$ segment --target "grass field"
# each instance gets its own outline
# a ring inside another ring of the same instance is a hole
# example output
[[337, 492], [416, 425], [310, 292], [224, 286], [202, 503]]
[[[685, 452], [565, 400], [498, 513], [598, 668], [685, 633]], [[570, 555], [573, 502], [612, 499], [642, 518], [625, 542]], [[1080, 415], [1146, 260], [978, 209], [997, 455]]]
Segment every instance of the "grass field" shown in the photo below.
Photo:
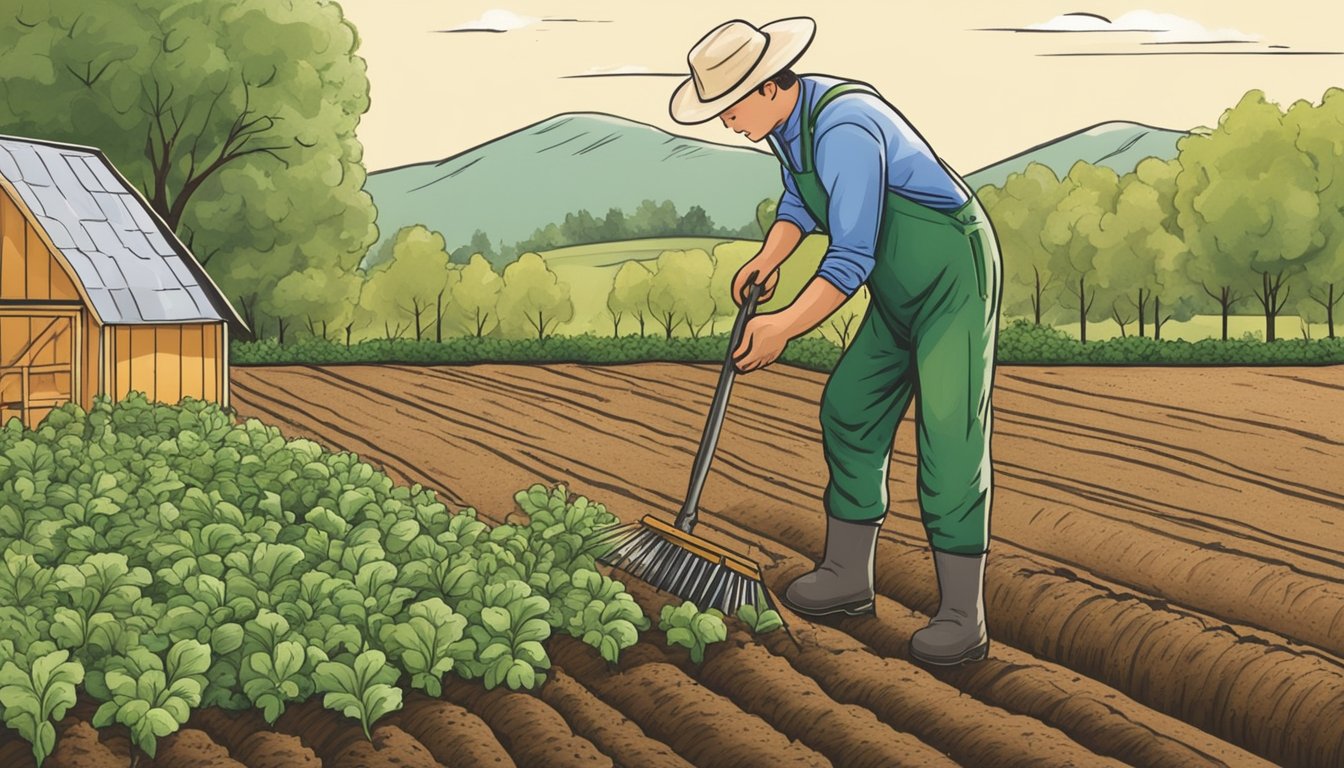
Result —
[[[612, 322], [606, 307], [607, 297], [619, 266], [629, 260], [651, 262], [664, 250], [702, 249], [735, 271], [758, 252], [759, 242], [713, 238], [658, 238], [574, 246], [542, 253], [563, 282], [570, 284], [575, 318], [559, 327], [559, 333], [569, 335], [588, 333], [607, 335], [612, 334]], [[782, 267], [781, 282], [772, 301], [761, 308], [763, 312], [785, 307], [814, 274], [824, 253], [824, 238], [814, 237], [809, 239]], [[1199, 315], [1188, 321], [1169, 321], [1163, 325], [1163, 338], [1192, 341], [1221, 337], [1221, 318], [1216, 315]], [[1264, 335], [1264, 317], [1254, 314], [1233, 315], [1229, 321], [1229, 338], [1239, 338], [1245, 333]], [[1113, 321], [1088, 324], [1088, 340], [1099, 340], [1121, 336], [1120, 327]], [[1284, 314], [1276, 323], [1277, 338], [1301, 338], [1300, 318]], [[1327, 326], [1311, 325], [1311, 338], [1325, 338]], [[1077, 322], [1056, 325], [1076, 338], [1079, 327]], [[635, 332], [633, 321], [622, 321], [622, 335]], [[853, 308], [861, 314], [865, 301], [855, 298]], [[1126, 329], [1129, 335], [1137, 334], [1137, 323], [1131, 323]], [[1004, 323], [1016, 318], [1004, 315]], [[677, 335], [687, 335], [683, 327]]]

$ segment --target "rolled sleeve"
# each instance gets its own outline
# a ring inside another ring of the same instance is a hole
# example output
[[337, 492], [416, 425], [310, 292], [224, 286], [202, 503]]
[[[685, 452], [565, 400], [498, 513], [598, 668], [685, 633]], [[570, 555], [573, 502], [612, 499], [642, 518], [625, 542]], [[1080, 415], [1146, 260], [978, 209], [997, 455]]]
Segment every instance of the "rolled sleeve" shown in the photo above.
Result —
[[776, 219], [790, 222], [797, 226], [805, 234], [814, 231], [817, 226], [816, 222], [804, 206], [791, 173], [785, 168], [783, 172], [784, 192], [778, 204], [776, 215]]
[[816, 275], [832, 283], [846, 295], [852, 295], [867, 279], [873, 269], [886, 189], [886, 151], [884, 143], [872, 131], [857, 123], [838, 123], [818, 135], [816, 165], [820, 180], [828, 193], [828, 225], [830, 244]]

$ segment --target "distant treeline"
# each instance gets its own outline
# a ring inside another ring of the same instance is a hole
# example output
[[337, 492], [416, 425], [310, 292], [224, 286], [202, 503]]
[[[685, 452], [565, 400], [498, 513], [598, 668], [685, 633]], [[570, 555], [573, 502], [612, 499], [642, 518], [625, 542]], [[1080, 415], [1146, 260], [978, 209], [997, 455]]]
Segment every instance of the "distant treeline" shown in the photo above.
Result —
[[595, 216], [585, 209], [568, 214], [562, 222], [549, 224], [537, 230], [527, 239], [512, 244], [494, 243], [486, 232], [477, 230], [469, 243], [455, 249], [451, 253], [453, 263], [465, 265], [473, 254], [480, 253], [497, 269], [515, 260], [521, 253], [540, 252], [576, 245], [646, 238], [681, 237], [722, 237], [728, 239], [760, 239], [763, 235], [756, 219], [736, 228], [717, 226], [702, 206], [694, 205], [681, 214], [673, 201], [644, 200], [632, 214], [614, 206], [603, 216]]

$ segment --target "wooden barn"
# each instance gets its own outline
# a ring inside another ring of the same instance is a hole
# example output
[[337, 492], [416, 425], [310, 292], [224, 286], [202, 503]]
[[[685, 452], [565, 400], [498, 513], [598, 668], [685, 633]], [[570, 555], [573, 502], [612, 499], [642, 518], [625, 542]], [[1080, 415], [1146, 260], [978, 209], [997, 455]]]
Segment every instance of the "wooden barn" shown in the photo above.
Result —
[[228, 405], [228, 343], [231, 331], [246, 334], [248, 329], [204, 270], [143, 198], [97, 149], [0, 135], [0, 425], [17, 416], [31, 428], [55, 407], [72, 400], [89, 409], [96, 394], [108, 394], [117, 399], [138, 390], [154, 400], [177, 403], [185, 395]]

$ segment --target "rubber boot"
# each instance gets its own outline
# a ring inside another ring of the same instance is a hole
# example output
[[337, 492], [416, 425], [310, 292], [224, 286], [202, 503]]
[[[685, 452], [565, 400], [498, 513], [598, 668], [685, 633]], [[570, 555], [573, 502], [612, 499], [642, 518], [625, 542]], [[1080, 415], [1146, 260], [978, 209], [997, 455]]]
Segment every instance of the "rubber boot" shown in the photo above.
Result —
[[821, 616], [838, 613], [861, 615], [874, 613], [874, 556], [880, 521], [872, 523], [847, 522], [828, 516], [825, 558], [813, 571], [798, 578], [791, 583], [782, 597], [783, 602], [797, 613], [809, 616]]
[[940, 593], [940, 608], [928, 625], [914, 633], [910, 642], [911, 657], [928, 664], [948, 666], [985, 659], [988, 654], [989, 643], [985, 621], [983, 594], [986, 554], [965, 555], [933, 550], [934, 560]]

